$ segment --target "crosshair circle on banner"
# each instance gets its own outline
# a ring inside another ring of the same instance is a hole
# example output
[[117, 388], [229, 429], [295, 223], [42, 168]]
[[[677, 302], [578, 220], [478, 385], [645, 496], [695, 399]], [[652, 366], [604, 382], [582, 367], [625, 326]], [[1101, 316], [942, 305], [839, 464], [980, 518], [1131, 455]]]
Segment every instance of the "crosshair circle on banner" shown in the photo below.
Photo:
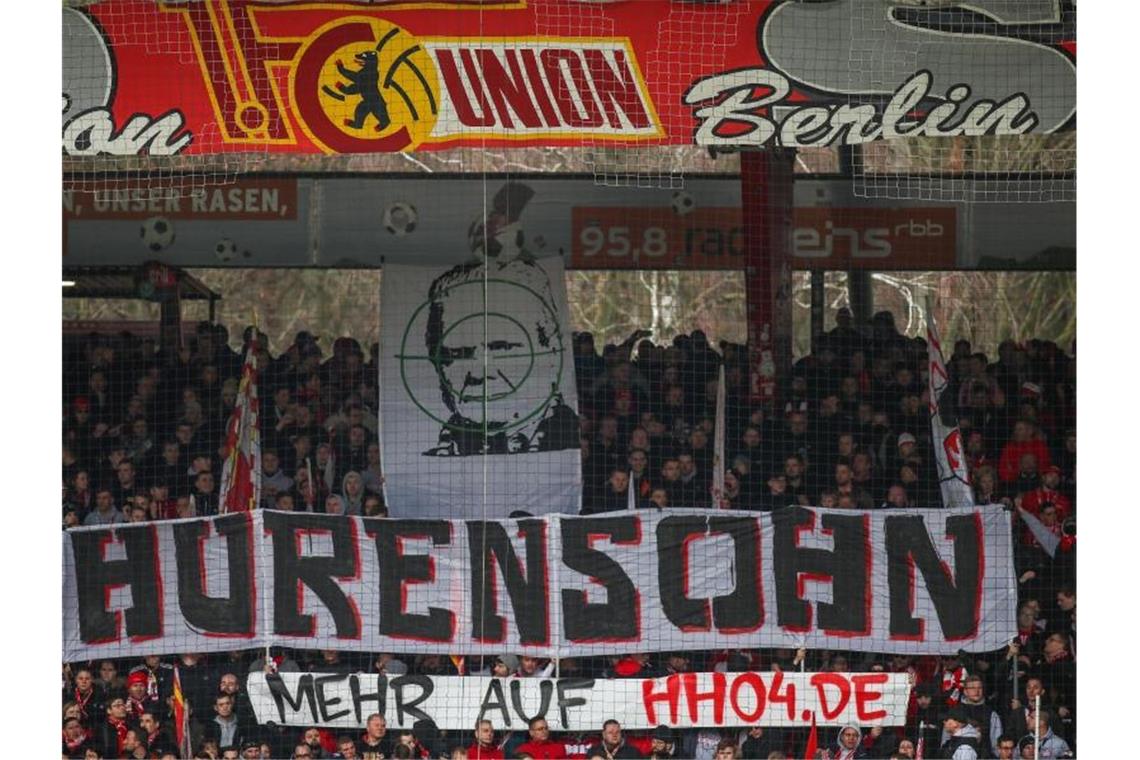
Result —
[[[450, 430], [478, 433], [486, 429], [497, 433], [516, 430], [538, 420], [559, 393], [565, 350], [557, 312], [552, 303], [537, 290], [520, 282], [497, 278], [487, 279], [487, 296], [484, 302], [483, 279], [479, 277], [450, 285], [417, 307], [404, 329], [399, 354], [401, 380], [410, 399], [427, 416]], [[411, 364], [422, 362], [432, 365], [438, 384], [430, 386], [412, 381]], [[484, 304], [495, 304], [496, 310], [484, 312]], [[503, 310], [509, 303], [510, 314]]]

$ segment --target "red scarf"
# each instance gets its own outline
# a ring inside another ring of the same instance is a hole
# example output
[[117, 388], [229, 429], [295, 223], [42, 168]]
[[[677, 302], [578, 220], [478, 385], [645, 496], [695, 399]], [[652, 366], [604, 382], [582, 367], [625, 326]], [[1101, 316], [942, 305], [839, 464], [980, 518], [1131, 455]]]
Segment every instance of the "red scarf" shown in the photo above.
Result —
[[75, 700], [81, 713], [82, 719], [85, 723], [88, 717], [87, 705], [93, 697], [95, 692], [93, 687], [85, 699], [83, 696], [77, 686], [75, 690]]
[[964, 678], [968, 675], [964, 667], [960, 666], [952, 671], [943, 671], [942, 678], [942, 692], [947, 693], [946, 704], [950, 707], [958, 704], [960, 696], [960, 692]]
[[127, 708], [128, 718], [138, 720], [147, 709], [143, 700], [137, 700], [132, 697], [127, 697]]
[[75, 752], [87, 741], [89, 737], [85, 728], [82, 734], [77, 740], [73, 741], [68, 740], [66, 731], [63, 732], [63, 742], [69, 752]]
[[158, 680], [156, 674], [148, 668], [145, 672], [148, 674], [147, 695], [147, 701], [156, 701], [159, 699], [158, 686]]
[[116, 732], [117, 739], [116, 756], [121, 756], [123, 752], [123, 745], [129, 726], [125, 720], [118, 720], [109, 717], [108, 722]]

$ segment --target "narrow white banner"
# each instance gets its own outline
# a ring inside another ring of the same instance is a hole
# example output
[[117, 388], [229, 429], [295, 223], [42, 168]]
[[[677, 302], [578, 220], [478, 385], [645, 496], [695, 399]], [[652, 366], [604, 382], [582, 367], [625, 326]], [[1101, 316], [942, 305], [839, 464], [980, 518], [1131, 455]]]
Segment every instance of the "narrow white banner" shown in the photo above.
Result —
[[599, 731], [606, 720], [615, 719], [627, 730], [647, 730], [663, 724], [672, 727], [809, 726], [813, 712], [819, 725], [904, 725], [910, 690], [906, 673], [859, 673], [705, 672], [677, 674], [654, 679], [520, 678], [402, 676], [390, 679], [374, 674], [285, 673], [278, 676], [250, 675], [247, 689], [259, 722], [298, 726], [363, 727], [370, 714], [384, 714], [389, 729], [411, 727], [416, 720], [431, 719], [441, 729], [472, 730], [478, 720], [490, 720], [496, 730], [525, 730], [530, 718], [544, 716], [554, 731]]

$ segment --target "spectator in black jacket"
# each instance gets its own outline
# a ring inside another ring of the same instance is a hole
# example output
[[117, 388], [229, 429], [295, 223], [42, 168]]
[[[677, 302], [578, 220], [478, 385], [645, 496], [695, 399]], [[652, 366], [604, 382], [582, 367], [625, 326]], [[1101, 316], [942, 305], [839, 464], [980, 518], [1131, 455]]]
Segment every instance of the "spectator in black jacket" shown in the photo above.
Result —
[[587, 753], [587, 757], [599, 756], [611, 760], [619, 758], [641, 758], [642, 754], [635, 748], [625, 743], [620, 722], [610, 719], [603, 724], [602, 731], [602, 738], [600, 742], [590, 747]]
[[206, 721], [203, 727], [203, 738], [216, 740], [220, 747], [235, 747], [244, 739], [234, 708], [234, 698], [228, 694], [218, 694], [214, 700], [214, 716]]

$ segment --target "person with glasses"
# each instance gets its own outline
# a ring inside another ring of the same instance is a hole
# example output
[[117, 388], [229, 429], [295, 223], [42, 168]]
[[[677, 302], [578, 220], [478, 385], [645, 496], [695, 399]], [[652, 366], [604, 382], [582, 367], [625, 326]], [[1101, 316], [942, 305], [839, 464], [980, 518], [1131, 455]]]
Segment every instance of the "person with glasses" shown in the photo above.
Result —
[[550, 739], [550, 731], [548, 723], [544, 717], [539, 716], [532, 719], [529, 723], [529, 740], [515, 749], [515, 756], [527, 755], [538, 760], [554, 760], [570, 756], [570, 751], [565, 742]]

